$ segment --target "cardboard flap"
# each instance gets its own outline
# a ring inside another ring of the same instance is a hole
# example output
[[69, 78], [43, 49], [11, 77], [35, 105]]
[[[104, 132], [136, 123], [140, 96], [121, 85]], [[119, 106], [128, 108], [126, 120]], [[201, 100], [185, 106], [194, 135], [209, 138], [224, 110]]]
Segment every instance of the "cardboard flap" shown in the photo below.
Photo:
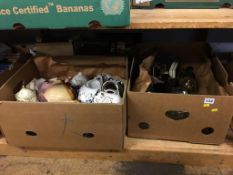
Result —
[[232, 82], [224, 87], [226, 90], [228, 94], [232, 96], [233, 94], [233, 83]]
[[87, 65], [96, 67], [104, 65], [109, 66], [113, 65], [114, 66], [120, 66], [125, 67], [126, 65], [127, 58], [123, 56], [83, 56], [79, 55], [77, 56], [61, 56], [53, 57], [53, 60], [57, 62], [72, 65], [87, 66], [89, 66]]
[[30, 82], [33, 78], [37, 78], [38, 76], [38, 72], [37, 74], [36, 68], [34, 64], [31, 60], [28, 60], [18, 71], [1, 86], [0, 91], [0, 100], [3, 101], [8, 101], [15, 100], [14, 94], [22, 88], [22, 86]]
[[79, 72], [81, 72], [89, 78], [93, 78], [96, 75], [103, 73], [110, 74], [113, 76], [118, 76], [122, 78], [127, 79], [128, 75], [127, 66], [127, 58], [125, 57], [116, 57], [98, 56], [100, 57], [94, 56], [90, 56], [68, 57], [56, 57], [54, 60], [52, 57], [48, 57], [44, 56], [46, 57], [38, 57], [34, 58], [34, 61], [38, 69], [38, 70], [42, 77], [46, 78], [50, 78], [59, 77], [60, 79], [64, 79], [68, 77], [72, 77], [73, 76]]
[[136, 84], [133, 87], [133, 91], [144, 92], [147, 90], [152, 81], [151, 76], [149, 73], [150, 68], [154, 61], [155, 57], [156, 56], [152, 55], [143, 60], [142, 65], [141, 63], [139, 70], [140, 68], [139, 76], [136, 80], [134, 84]]
[[6, 70], [0, 73], [0, 85], [3, 85], [10, 77], [11, 76], [26, 62], [27, 58], [20, 58], [17, 62], [13, 64], [13, 68], [11, 69]]
[[55, 56], [72, 56], [73, 54], [73, 47], [72, 43], [71, 43], [65, 42], [67, 43], [38, 43], [31, 45], [26, 46], [29, 48], [30, 48], [38, 54], [42, 55]]
[[213, 70], [216, 78], [219, 82], [225, 89], [228, 94], [229, 95], [233, 95], [233, 67], [232, 54], [226, 54], [222, 56], [224, 59], [220, 61], [221, 60], [217, 57], [215, 57], [212, 59], [213, 65]]
[[230, 57], [227, 64], [225, 65], [224, 65], [226, 70], [228, 74], [228, 80], [231, 82], [233, 82], [233, 54], [230, 54]]
[[213, 57], [211, 61], [212, 61], [212, 69], [215, 77], [220, 84], [222, 86], [226, 86], [228, 83], [228, 74], [220, 61], [217, 57]]

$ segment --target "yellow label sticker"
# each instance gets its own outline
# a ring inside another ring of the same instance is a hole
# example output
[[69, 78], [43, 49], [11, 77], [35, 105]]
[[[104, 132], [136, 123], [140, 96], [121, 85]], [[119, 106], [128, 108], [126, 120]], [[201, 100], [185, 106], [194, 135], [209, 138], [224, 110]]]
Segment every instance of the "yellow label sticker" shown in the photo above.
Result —
[[218, 108], [214, 108], [210, 110], [212, 111], [210, 112], [218, 112]]
[[210, 107], [210, 104], [203, 104], [203, 107], [206, 108]]

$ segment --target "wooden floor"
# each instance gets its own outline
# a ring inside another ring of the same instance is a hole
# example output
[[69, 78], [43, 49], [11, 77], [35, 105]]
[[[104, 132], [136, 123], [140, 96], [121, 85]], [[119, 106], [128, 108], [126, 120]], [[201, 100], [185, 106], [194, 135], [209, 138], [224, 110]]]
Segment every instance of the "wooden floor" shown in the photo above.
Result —
[[222, 28], [233, 28], [233, 9], [163, 9], [145, 10], [147, 9], [141, 10], [135, 9], [131, 11], [131, 24], [129, 29], [176, 29], [200, 29], [207, 28], [211, 29]]
[[228, 138], [224, 144], [218, 146], [210, 145], [193, 144], [189, 143], [181, 142], [168, 141], [156, 140], [150, 140], [129, 138], [125, 138], [125, 150], [122, 152], [91, 152], [69, 151], [55, 151], [35, 150], [23, 149], [8, 145], [5, 139], [0, 139], [0, 155], [14, 156], [33, 157], [56, 158], [76, 158], [88, 160], [100, 160], [123, 161], [149, 162], [168, 163], [190, 165], [206, 166], [225, 167], [233, 167], [233, 141], [232, 132], [229, 132]]

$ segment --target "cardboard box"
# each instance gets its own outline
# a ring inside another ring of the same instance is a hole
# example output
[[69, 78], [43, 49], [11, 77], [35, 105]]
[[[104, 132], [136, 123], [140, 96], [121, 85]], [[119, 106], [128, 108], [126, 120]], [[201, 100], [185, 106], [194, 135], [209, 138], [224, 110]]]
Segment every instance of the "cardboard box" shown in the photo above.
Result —
[[[26, 83], [30, 82], [33, 78], [38, 77], [38, 72], [33, 61], [29, 60], [26, 64], [21, 67], [0, 89], [0, 95], [1, 103], [0, 108], [1, 112], [0, 119], [1, 128], [8, 143], [14, 146], [41, 149], [67, 149], [90, 150], [113, 150], [118, 151], [123, 149], [125, 130], [125, 117], [126, 113], [125, 108], [125, 99], [126, 89], [122, 103], [116, 104], [97, 104], [63, 103], [44, 103], [46, 102], [28, 103], [18, 102], [14, 101], [14, 94], [21, 86], [22, 82]], [[86, 56], [71, 59], [67, 57], [62, 59], [70, 63], [84, 67], [96, 68], [97, 72], [102, 70], [102, 66], [115, 66], [122, 70], [119, 74], [124, 75], [124, 78], [127, 79], [127, 59], [123, 57], [90, 57]]]
[[[233, 104], [233, 99], [226, 94], [222, 95], [213, 94], [215, 91], [220, 93], [223, 89], [222, 87], [218, 86], [218, 82], [214, 81], [213, 75], [210, 70], [209, 79], [203, 79], [206, 90], [212, 91], [212, 95], [188, 95], [161, 93], [153, 93], [129, 91], [127, 95], [128, 97], [128, 136], [132, 137], [154, 139], [162, 139], [184, 141], [193, 143], [214, 144], [220, 144], [224, 142], [229, 128], [233, 112], [232, 106]], [[196, 65], [195, 67], [196, 71], [201, 60], [204, 61], [206, 57], [205, 51], [201, 52], [199, 47], [195, 48], [196, 47], [183, 46], [179, 48], [179, 46], [170, 48], [159, 48], [158, 50], [162, 52], [170, 53], [172, 56], [181, 58], [187, 64]], [[219, 79], [225, 78], [219, 74]]]
[[175, 8], [182, 9], [186, 9], [184, 8], [193, 9], [193, 8], [200, 9], [205, 9], [203, 8], [214, 9], [224, 7], [231, 7], [233, 4], [232, 0], [158, 0], [150, 0], [146, 1], [146, 0], [142, 3], [137, 3], [136, 4], [137, 0], [132, 0], [132, 7], [135, 8], [151, 9], [156, 8], [160, 8], [177, 9]]
[[6, 0], [2, 0], [0, 3], [1, 8], [0, 11], [0, 22], [1, 24], [0, 29], [15, 29], [28, 28], [32, 29], [38, 28], [59, 29], [81, 27], [88, 27], [91, 25], [100, 25], [104, 27], [117, 27], [128, 26], [130, 23], [130, 5], [128, 0], [71, 0], [67, 1], [61, 0], [50, 0], [52, 1], [45, 0], [41, 1], [27, 0], [12, 0], [10, 1]]

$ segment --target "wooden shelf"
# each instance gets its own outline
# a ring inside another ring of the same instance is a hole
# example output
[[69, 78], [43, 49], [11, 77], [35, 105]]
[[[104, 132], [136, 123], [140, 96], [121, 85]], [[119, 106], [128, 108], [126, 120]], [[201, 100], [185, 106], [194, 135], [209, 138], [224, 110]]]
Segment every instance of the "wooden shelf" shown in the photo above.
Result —
[[223, 28], [233, 28], [233, 9], [153, 9], [155, 10], [147, 9], [142, 10], [133, 9], [131, 12], [131, 25], [128, 29], [185, 29], [201, 29], [206, 28], [210, 29]]
[[183, 142], [166, 141], [156, 140], [147, 140], [141, 139], [125, 138], [125, 150], [122, 152], [89, 152], [67, 151], [50, 151], [32, 150], [19, 148], [12, 146], [7, 145], [5, 139], [0, 139], [0, 155], [20, 156], [29, 157], [43, 157], [66, 158], [96, 159], [105, 160], [134, 161], [147, 161], [163, 163], [167, 163], [182, 164], [191, 165], [214, 166], [219, 166], [232, 167], [233, 163], [233, 141], [228, 140], [223, 144], [219, 146], [207, 145], [185, 143]]
[[[8, 145], [4, 138], [0, 139], [0, 155], [35, 157], [44, 157], [67, 158], [95, 159], [127, 161], [149, 161], [163, 163], [185, 164], [190, 165], [215, 166], [225, 166], [232, 167], [233, 163], [233, 139], [227, 141], [223, 144], [218, 146], [208, 145], [194, 144], [182, 142], [151, 140], [129, 138], [125, 137], [125, 148], [123, 152], [90, 152], [68, 151], [56, 151], [52, 150], [48, 151], [42, 150], [33, 150], [20, 148]], [[157, 9], [153, 10], [131, 10], [131, 26], [127, 29], [200, 29], [233, 28], [233, 9], [211, 9], [207, 10], [167, 9]]]

